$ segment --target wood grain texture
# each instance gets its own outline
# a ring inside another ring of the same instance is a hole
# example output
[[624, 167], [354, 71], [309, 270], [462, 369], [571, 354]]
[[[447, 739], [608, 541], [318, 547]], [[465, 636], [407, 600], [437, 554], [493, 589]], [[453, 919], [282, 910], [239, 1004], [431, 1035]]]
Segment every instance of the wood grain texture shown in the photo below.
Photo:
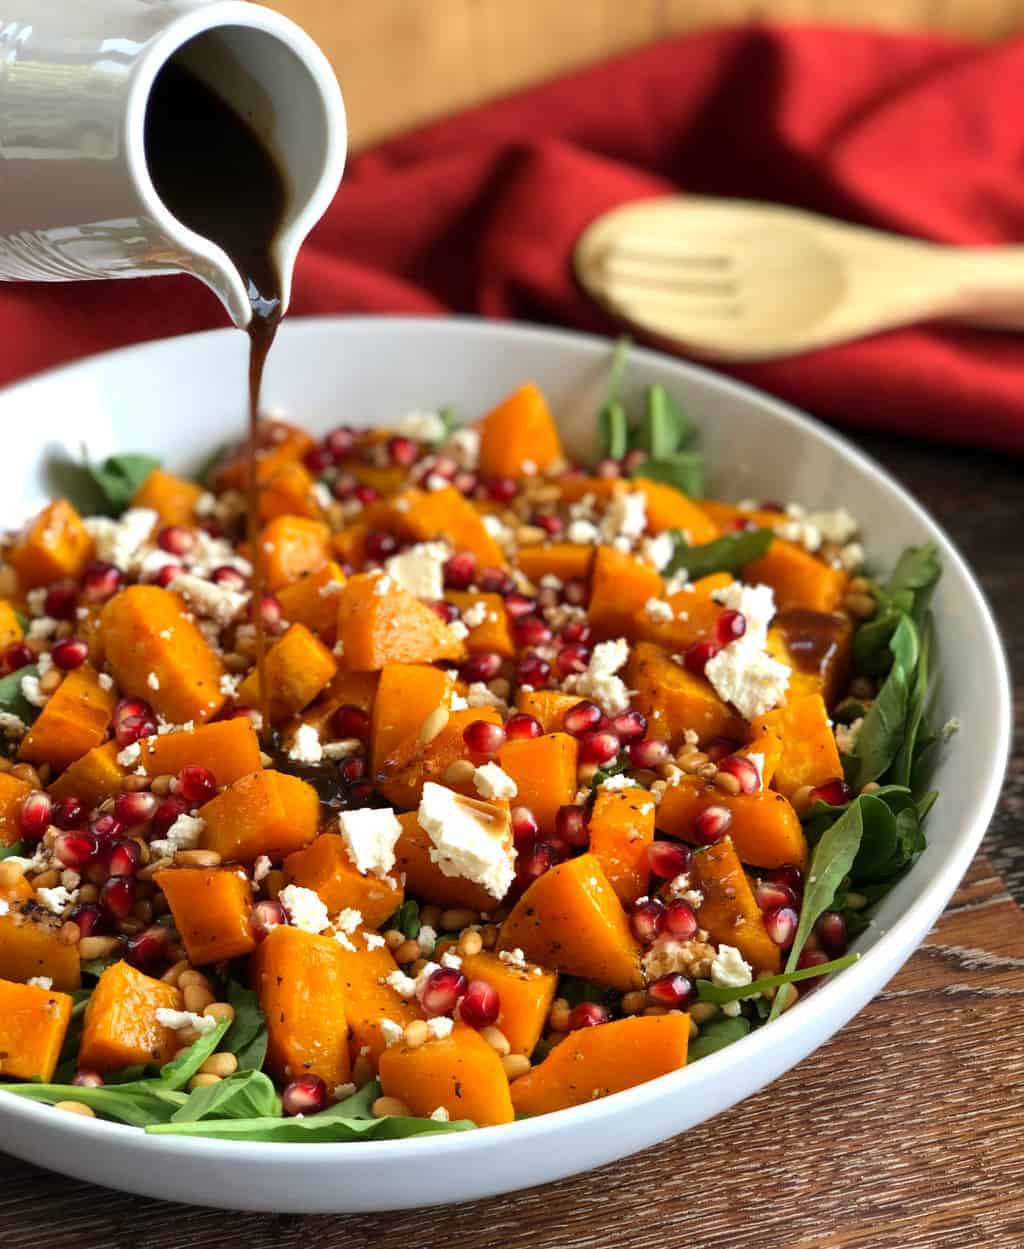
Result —
[[263, 0], [304, 25], [326, 50], [339, 75], [349, 110], [353, 147], [360, 147], [422, 122], [676, 33], [748, 20], [764, 20], [856, 25], [891, 30], [930, 30], [993, 40], [1024, 29], [1024, 0], [587, 0], [340, 0]]

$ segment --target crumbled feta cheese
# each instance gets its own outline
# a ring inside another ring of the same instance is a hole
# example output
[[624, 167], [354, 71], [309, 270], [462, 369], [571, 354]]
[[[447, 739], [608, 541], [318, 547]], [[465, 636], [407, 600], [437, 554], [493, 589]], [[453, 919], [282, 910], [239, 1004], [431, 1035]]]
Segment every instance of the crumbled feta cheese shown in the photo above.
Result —
[[389, 1048], [401, 1040], [403, 1035], [403, 1027], [392, 1020], [386, 1018], [380, 1020], [379, 1026], [386, 1045]]
[[386, 572], [399, 586], [420, 599], [437, 600], [443, 596], [443, 568], [451, 552], [447, 542], [427, 542], [415, 545], [389, 558], [385, 563]]
[[169, 1008], [161, 1007], [156, 1009], [155, 1016], [157, 1022], [163, 1026], [174, 1031], [191, 1028], [200, 1034], [204, 1035], [216, 1029], [218, 1022], [216, 1018], [187, 1011], [180, 1011]]
[[116, 757], [116, 761], [121, 768], [131, 768], [138, 762], [141, 752], [141, 744], [137, 741], [131, 743], [118, 752]]
[[98, 682], [101, 688], [108, 691], [112, 689], [114, 685], [113, 677], [106, 673], [100, 673], [98, 676]]
[[391, 577], [384, 575], [379, 575], [376, 579], [373, 586], [373, 595], [382, 597], [390, 593], [394, 586], [394, 582]]
[[629, 657], [629, 644], [623, 637], [616, 640], [601, 642], [593, 649], [589, 665], [591, 672], [596, 676], [609, 676], [618, 672], [626, 663]]
[[385, 977], [385, 983], [404, 999], [409, 1000], [415, 996], [417, 988], [417, 980], [407, 975], [399, 969]]
[[333, 921], [335, 928], [346, 934], [354, 933], [363, 923], [363, 917], [361, 912], [354, 908], [343, 908]]
[[147, 677], [147, 684], [148, 688], [154, 691], [159, 691], [160, 687], [160, 682], [158, 677], [155, 672], [150, 672]]
[[733, 705], [745, 719], [751, 720], [770, 711], [783, 700], [789, 685], [790, 669], [763, 651], [751, 646], [746, 648], [741, 641], [726, 646], [707, 663], [704, 673], [720, 698]]
[[466, 698], [456, 692], [453, 691], [450, 698], [449, 706], [449, 710], [453, 712], [460, 710], [468, 709], [470, 705]]
[[455, 620], [449, 624], [449, 628], [453, 635], [460, 641], [465, 641], [469, 634], [469, 629], [462, 620]]
[[363, 933], [365, 945], [367, 950], [373, 950], [384, 947], [386, 944], [385, 938], [377, 932], [368, 932]]
[[481, 885], [493, 897], [499, 900], [508, 892], [515, 875], [515, 852], [510, 834], [507, 815], [494, 808], [485, 808], [436, 783], [428, 782], [424, 787], [417, 820], [433, 842], [430, 857], [444, 875], [463, 877]]
[[511, 950], [504, 950], [499, 952], [499, 959], [503, 962], [512, 967], [522, 970], [526, 969], [527, 963], [524, 951], [517, 947]]
[[357, 1091], [357, 1087], [355, 1083], [351, 1082], [335, 1085], [332, 1091], [333, 1098], [337, 1101], [343, 1101], [354, 1095]]
[[38, 676], [29, 674], [21, 677], [20, 686], [21, 692], [26, 701], [35, 707], [43, 708], [50, 698], [41, 691]]
[[446, 424], [439, 412], [430, 410], [413, 410], [401, 417], [395, 426], [396, 433], [421, 443], [436, 443], [444, 439], [447, 432]]
[[199, 817], [181, 813], [170, 827], [165, 838], [151, 842], [151, 849], [157, 857], [172, 857], [177, 851], [196, 849], [205, 827], [205, 820]]
[[45, 990], [50, 990], [53, 986], [53, 981], [51, 977], [45, 976], [35, 976], [28, 979], [25, 983], [29, 986], [36, 987]]
[[806, 515], [805, 521], [819, 530], [824, 541], [838, 545], [842, 545], [850, 541], [859, 531], [859, 525], [855, 518], [843, 507], [834, 510], [811, 512]]
[[441, 1122], [450, 1122], [450, 1115], [447, 1109], [443, 1106], [439, 1106], [430, 1113], [429, 1118], [434, 1121]]
[[[711, 964], [710, 975], [711, 982], [720, 987], [732, 988], [750, 984], [752, 980], [752, 968], [744, 959], [739, 950], [731, 946], [722, 944]], [[740, 1012], [740, 1002], [722, 1003], [722, 1013], [728, 1016], [737, 1016]]]
[[143, 508], [129, 508], [117, 521], [104, 517], [88, 517], [82, 522], [95, 543], [95, 559], [113, 564], [127, 572], [135, 572], [142, 557], [148, 547], [149, 537], [160, 521], [156, 511]]
[[490, 762], [474, 769], [473, 782], [477, 792], [483, 799], [490, 800], [512, 799], [518, 794], [517, 783], [495, 763]]
[[450, 950], [446, 950], [441, 957], [441, 966], [456, 970], [460, 969], [462, 964], [462, 958], [457, 954]]
[[219, 691], [227, 697], [233, 698], [237, 695], [238, 689], [242, 681], [242, 675], [233, 675], [229, 673], [223, 673], [220, 678], [219, 683]]
[[767, 639], [768, 628], [776, 612], [773, 589], [765, 585], [749, 585], [736, 581], [712, 594], [713, 600], [722, 607], [740, 612], [746, 623], [746, 631], [738, 641], [744, 645], [763, 648]]
[[764, 788], [764, 783], [763, 779], [765, 760], [765, 754], [758, 752], [746, 752], [746, 757], [756, 770], [757, 772], [759, 788]]
[[249, 601], [249, 595], [191, 574], [183, 574], [174, 578], [169, 588], [183, 597], [198, 615], [212, 621], [220, 626], [226, 626], [238, 617]]
[[468, 426], [454, 431], [443, 447], [444, 453], [454, 459], [461, 468], [471, 471], [475, 471], [479, 463], [480, 443], [481, 439], [479, 430]]
[[31, 639], [45, 639], [51, 637], [59, 627], [60, 621], [44, 615], [30, 622], [27, 636]]
[[601, 534], [605, 541], [614, 542], [618, 539], [625, 539], [626, 550], [638, 539], [642, 537], [647, 523], [645, 494], [639, 490], [632, 491], [617, 489], [613, 495], [601, 523]]
[[416, 939], [421, 953], [424, 957], [428, 957], [433, 954], [438, 935], [435, 929], [429, 925], [421, 925], [419, 932]]
[[849, 726], [842, 724], [835, 724], [834, 735], [839, 753], [843, 755], [852, 755], [855, 751], [857, 738], [864, 722], [863, 717], [857, 717]]
[[626, 711], [629, 705], [629, 692], [620, 678], [614, 675], [628, 661], [629, 647], [624, 638], [600, 643], [593, 649], [586, 672], [570, 675], [563, 683], [562, 688], [564, 692], [575, 693], [598, 703], [606, 714], [613, 715]]
[[77, 900], [78, 894], [77, 890], [69, 890], [61, 885], [50, 888], [42, 887], [36, 888], [35, 900], [41, 905], [55, 914], [61, 914], [72, 904]]
[[671, 938], [659, 937], [643, 957], [642, 966], [649, 983], [663, 976], [679, 972], [692, 979], [706, 979], [709, 975], [715, 950], [703, 940], [697, 939], [678, 941]]
[[21, 718], [14, 713], [6, 712], [0, 712], [0, 731], [5, 736], [9, 738], [14, 738], [22, 736], [27, 731], [27, 726]]
[[948, 719], [943, 725], [941, 731], [942, 740], [946, 741], [960, 731], [962, 727], [962, 721], [955, 716]]
[[320, 763], [323, 757], [323, 749], [317, 729], [311, 724], [301, 724], [295, 733], [291, 745], [288, 751], [288, 757], [297, 762], [310, 765]]
[[365, 808], [360, 810], [342, 811], [339, 816], [339, 829], [350, 858], [360, 873], [384, 876], [393, 867], [395, 860], [394, 848], [401, 834], [401, 825], [392, 810]]
[[494, 694], [484, 682], [475, 682], [469, 685], [466, 697], [466, 701], [469, 707], [493, 706], [503, 711], [507, 706], [505, 700]]
[[30, 615], [34, 617], [42, 617], [45, 613], [45, 603], [48, 593], [47, 588], [44, 586], [29, 590], [26, 596], [26, 602]]
[[427, 1019], [427, 1026], [428, 1032], [433, 1039], [443, 1039], [450, 1036], [454, 1026], [454, 1022], [451, 1018], [443, 1016], [438, 1016]]
[[645, 603], [643, 608], [645, 616], [654, 622], [669, 623], [675, 618], [671, 605], [665, 601], [651, 596]]
[[853, 573], [863, 565], [865, 558], [865, 550], [861, 543], [854, 541], [844, 545], [839, 552], [839, 559], [845, 571]]
[[619, 773], [608, 777], [602, 781], [599, 788], [610, 790], [633, 788], [636, 783], [625, 773]]
[[259, 855], [253, 863], [253, 880], [258, 884], [262, 882], [272, 869], [272, 863], [269, 857], [265, 855]]
[[293, 926], [303, 931], [315, 934], [321, 933], [328, 927], [330, 922], [327, 909], [319, 895], [313, 890], [290, 883], [279, 892], [278, 900], [284, 908]]
[[571, 522], [566, 531], [566, 537], [569, 543], [581, 545], [592, 545], [600, 541], [600, 532], [597, 526], [589, 520], [578, 519]]
[[361, 740], [354, 738], [350, 738], [322, 744], [322, 753], [324, 758], [335, 761], [345, 758], [359, 751], [362, 745]]
[[0, 899], [0, 916], [7, 916], [10, 912], [10, 907], [9, 902], [5, 899]]
[[481, 626], [487, 618], [488, 614], [487, 603], [483, 600], [477, 600], [462, 612], [462, 622], [470, 629], [475, 629]]

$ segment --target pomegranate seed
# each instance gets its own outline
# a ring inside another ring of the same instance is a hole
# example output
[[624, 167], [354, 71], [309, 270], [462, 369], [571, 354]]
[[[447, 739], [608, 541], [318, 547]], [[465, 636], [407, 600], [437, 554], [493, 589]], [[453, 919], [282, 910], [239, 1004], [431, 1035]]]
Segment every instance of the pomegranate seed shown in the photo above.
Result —
[[72, 830], [82, 827], [87, 819], [87, 811], [81, 800], [74, 796], [68, 796], [58, 801], [54, 806], [51, 818], [51, 822], [59, 828], [65, 830]]
[[137, 873], [140, 865], [141, 855], [140, 847], [136, 841], [129, 839], [117, 841], [111, 848], [108, 861], [108, 870], [110, 877], [134, 877]]
[[443, 600], [433, 600], [430, 605], [435, 614], [446, 624], [452, 624], [458, 619], [460, 614], [458, 609], [455, 605]]
[[431, 973], [417, 993], [421, 1005], [428, 1016], [450, 1015], [461, 997], [465, 994], [467, 983], [466, 977], [455, 968], [441, 967]]
[[443, 566], [444, 585], [448, 588], [458, 590], [465, 590], [472, 584], [476, 571], [476, 557], [469, 551], [459, 551], [452, 555]]
[[558, 863], [558, 855], [554, 846], [547, 842], [537, 842], [524, 853], [517, 857], [516, 876], [519, 887], [523, 889]]
[[126, 698], [120, 700], [115, 708], [113, 719], [114, 734], [118, 745], [123, 748], [145, 737], [154, 735], [157, 731], [157, 724], [155, 715], [149, 704], [140, 699]]
[[561, 637], [565, 643], [581, 643], [588, 646], [592, 637], [592, 632], [589, 626], [583, 621], [568, 621], [561, 630]]
[[489, 498], [495, 501], [507, 503], [514, 499], [518, 491], [518, 484], [513, 478], [491, 478], [483, 483]]
[[781, 908], [795, 907], [798, 900], [792, 889], [787, 885], [766, 880], [760, 880], [755, 889], [755, 896], [759, 909], [764, 913]]
[[157, 808], [159, 801], [156, 796], [147, 791], [121, 793], [115, 801], [113, 815], [127, 828], [137, 827], [151, 819]]
[[60, 620], [70, 620], [75, 617], [78, 597], [78, 588], [76, 584], [68, 580], [62, 580], [49, 586], [45, 595], [44, 606], [45, 615]]
[[343, 782], [350, 785], [363, 779], [366, 769], [365, 759], [357, 756], [351, 756], [343, 761], [339, 766], [339, 774]]
[[324, 445], [337, 460], [350, 455], [355, 446], [356, 440], [355, 432], [351, 428], [340, 426], [326, 435]]
[[539, 827], [533, 812], [527, 806], [517, 806], [511, 810], [511, 826], [513, 837], [518, 847], [528, 847], [535, 842], [539, 833]]
[[537, 601], [530, 598], [518, 591], [512, 591], [505, 596], [504, 606], [509, 618], [517, 619], [536, 613]]
[[665, 739], [646, 738], [636, 742], [631, 743], [627, 748], [631, 763], [636, 767], [648, 770], [656, 770], [671, 759], [671, 751], [668, 743]]
[[367, 532], [364, 541], [364, 549], [367, 559], [378, 561], [382, 561], [396, 553], [398, 549], [398, 542], [394, 535], [384, 530], [372, 529]]
[[215, 584], [219, 585], [226, 589], [241, 593], [248, 587], [248, 578], [237, 569], [229, 565], [220, 565], [209, 574], [209, 580]]
[[686, 976], [676, 973], [670, 973], [656, 980], [648, 986], [647, 995], [651, 1004], [669, 1009], [685, 1009], [694, 999], [696, 992], [693, 984]]
[[97, 561], [87, 566], [82, 575], [81, 584], [81, 593], [86, 602], [94, 604], [104, 602], [111, 597], [121, 588], [123, 577], [120, 569], [111, 563]]
[[363, 483], [357, 483], [352, 493], [353, 498], [364, 506], [371, 504], [376, 501], [378, 497], [378, 493], [373, 487]]
[[598, 462], [596, 469], [596, 475], [599, 477], [609, 479], [617, 478], [621, 476], [621, 466], [618, 461], [610, 458], [604, 458]]
[[739, 532], [756, 529], [758, 527], [752, 519], [745, 517], [737, 517], [727, 522], [726, 528], [731, 531]]
[[369, 739], [370, 727], [370, 718], [366, 711], [359, 707], [351, 704], [343, 704], [332, 715], [330, 723], [331, 730], [334, 736], [340, 739], [355, 738], [365, 743]]
[[111, 876], [101, 887], [98, 900], [101, 911], [109, 919], [114, 922], [127, 918], [135, 904], [136, 898], [136, 882], [131, 876]]
[[746, 794], [756, 793], [762, 788], [761, 775], [755, 763], [747, 757], [742, 755], [728, 755], [717, 761], [718, 770], [733, 776], [739, 783], [741, 793]]
[[466, 746], [474, 753], [486, 755], [494, 754], [504, 743], [506, 739], [505, 729], [501, 726], [482, 720], [476, 720], [467, 725], [463, 732], [463, 739]]
[[616, 758], [620, 749], [620, 741], [617, 735], [611, 732], [604, 731], [587, 734], [579, 741], [578, 758], [581, 763], [606, 763]]
[[281, 903], [275, 900], [264, 900], [256, 903], [251, 912], [250, 921], [254, 937], [257, 942], [262, 942], [275, 927], [288, 924], [288, 917]]
[[392, 464], [399, 467], [409, 468], [413, 465], [419, 456], [420, 452], [419, 446], [412, 440], [399, 434], [390, 438], [387, 445], [388, 456]]
[[347, 501], [353, 498], [357, 487], [359, 483], [355, 477], [349, 473], [340, 473], [334, 478], [330, 488], [334, 497], [340, 501]]
[[515, 713], [504, 724], [507, 740], [532, 739], [543, 735], [543, 726], [535, 717], [524, 713]]
[[85, 663], [89, 655], [89, 649], [87, 644], [84, 640], [76, 638], [70, 638], [56, 642], [50, 652], [53, 663], [62, 670], [69, 671], [77, 668]]
[[763, 877], [765, 881], [785, 886], [791, 890], [795, 899], [800, 899], [803, 894], [803, 874], [800, 868], [794, 865], [785, 865], [765, 871]]
[[101, 921], [101, 916], [99, 908], [95, 903], [81, 903], [69, 914], [69, 919], [78, 925], [82, 938], [93, 934], [99, 926]]
[[182, 565], [172, 562], [164, 565], [152, 574], [149, 578], [149, 583], [162, 588], [169, 588], [178, 577], [184, 574], [185, 570]]
[[545, 531], [550, 536], [556, 536], [562, 533], [565, 526], [563, 520], [556, 515], [548, 513], [537, 515], [534, 523]]
[[667, 934], [678, 940], [684, 941], [692, 939], [696, 934], [698, 927], [697, 917], [691, 905], [682, 899], [678, 899], [668, 904], [664, 913], [663, 931]]
[[792, 944], [799, 920], [796, 910], [789, 906], [779, 906], [770, 909], [763, 914], [763, 922], [771, 940], [782, 949], [788, 949]]
[[590, 648], [580, 643], [568, 643], [562, 647], [556, 658], [556, 669], [561, 677], [565, 677], [585, 671], [589, 665], [590, 655]]
[[449, 480], [453, 479], [458, 470], [458, 465], [452, 458], [445, 456], [436, 456], [429, 464], [429, 475], [440, 476]]
[[313, 448], [306, 452], [303, 458], [304, 466], [314, 477], [318, 477], [334, 466], [335, 458], [329, 447], [321, 445]]
[[478, 480], [475, 474], [468, 471], [458, 471], [452, 479], [454, 487], [467, 497], [471, 497], [474, 493], [478, 484]]
[[282, 1113], [287, 1117], [314, 1115], [324, 1110], [328, 1102], [328, 1093], [326, 1084], [320, 1076], [313, 1074], [307, 1074], [288, 1083], [283, 1090], [281, 1095]]
[[623, 473], [627, 476], [632, 476], [636, 469], [646, 462], [648, 458], [648, 453], [641, 449], [633, 449], [626, 454], [622, 461], [622, 465]]
[[848, 938], [845, 920], [840, 912], [831, 911], [823, 913], [816, 922], [814, 931], [823, 950], [831, 958], [841, 957], [847, 952], [848, 944]]
[[504, 597], [512, 593], [515, 589], [515, 584], [509, 575], [500, 569], [494, 568], [485, 568], [478, 575], [479, 588], [484, 592], [499, 594]]
[[189, 805], [179, 797], [174, 795], [169, 795], [160, 800], [151, 818], [150, 832], [153, 839], [163, 838], [179, 816], [186, 813]]
[[26, 795], [18, 808], [16, 821], [21, 836], [30, 841], [37, 841], [43, 836], [51, 821], [52, 809], [52, 802], [48, 794], [41, 791], [33, 791]]
[[157, 535], [157, 545], [166, 552], [178, 556], [186, 556], [194, 549], [196, 541], [194, 533], [183, 526], [177, 525], [169, 525], [162, 528]]
[[470, 980], [459, 1005], [460, 1019], [469, 1026], [478, 1029], [494, 1024], [497, 1020], [501, 1010], [500, 996], [493, 986], [483, 980]]
[[98, 845], [96, 838], [90, 833], [84, 830], [74, 830], [61, 833], [54, 841], [53, 850], [54, 855], [64, 866], [81, 872], [96, 852]]
[[563, 726], [566, 732], [575, 737], [580, 738], [594, 731], [601, 722], [603, 713], [598, 705], [588, 700], [584, 700], [571, 707], [563, 715]]
[[720, 646], [725, 646], [743, 637], [746, 633], [747, 623], [744, 615], [737, 610], [727, 609], [720, 614], [715, 626], [715, 634], [716, 640]]
[[853, 795], [851, 789], [843, 779], [835, 778], [818, 787], [814, 788], [809, 796], [809, 805], [813, 805], [816, 801], [821, 801], [830, 805], [841, 805], [850, 801]]
[[495, 652], [480, 652], [469, 659], [460, 667], [459, 672], [461, 679], [467, 683], [488, 682], [496, 678], [501, 670], [502, 660], [501, 656]]
[[104, 814], [91, 823], [90, 830], [97, 838], [108, 842], [123, 835], [125, 831], [124, 826], [111, 814]]
[[217, 539], [224, 538], [226, 533], [224, 525], [219, 521], [215, 519], [207, 519], [200, 522], [198, 528], [210, 537]]
[[[797, 968], [801, 970], [820, 966], [829, 960], [829, 956], [821, 949], [805, 947], [800, 956], [797, 963]], [[822, 981], [820, 977], [816, 977], [797, 983], [797, 989], [801, 996], [805, 996], [810, 993], [820, 985]]]
[[517, 645], [523, 648], [544, 645], [552, 640], [552, 631], [543, 619], [531, 613], [514, 619], [513, 632]]
[[178, 792], [182, 798], [192, 806], [198, 806], [213, 798], [217, 791], [217, 784], [214, 774], [208, 769], [199, 765], [185, 765], [178, 775]]
[[584, 847], [589, 844], [588, 813], [582, 805], [568, 804], [559, 807], [556, 813], [555, 822], [555, 833], [571, 847]]
[[641, 712], [631, 710], [612, 716], [610, 723], [610, 728], [622, 741], [629, 741], [642, 738], [647, 728], [646, 718]]
[[704, 747], [704, 751], [708, 756], [709, 761], [717, 763], [722, 759], [734, 752], [735, 748], [735, 743], [726, 738], [714, 738]]
[[710, 845], [720, 840], [727, 830], [732, 821], [732, 814], [727, 808], [719, 805], [712, 805], [705, 808], [694, 819], [693, 825], [695, 838], [702, 844]]
[[691, 644], [684, 653], [684, 665], [693, 675], [703, 676], [707, 664], [718, 652], [721, 648], [716, 644], [709, 641], [698, 641]]
[[365, 780], [351, 785], [349, 793], [352, 804], [356, 806], [367, 803], [374, 793], [374, 786], [372, 782]]
[[272, 631], [278, 629], [283, 622], [283, 610], [275, 594], [267, 593], [262, 596], [260, 603], [260, 616], [265, 629]]
[[521, 685], [528, 685], [534, 688], [541, 687], [547, 684], [551, 676], [551, 666], [545, 659], [533, 653], [527, 653], [518, 662], [516, 672], [517, 681]]
[[665, 880], [670, 880], [689, 871], [692, 859], [692, 853], [688, 846], [664, 840], [656, 840], [649, 844], [647, 851], [648, 865], [653, 874]]
[[169, 929], [162, 925], [154, 924], [129, 937], [125, 943], [123, 956], [128, 963], [143, 971], [152, 972], [170, 961], [171, 934]]
[[569, 1024], [570, 1030], [577, 1030], [602, 1024], [608, 1022], [609, 1014], [605, 1007], [597, 1003], [589, 1001], [582, 1001], [569, 1014]]
[[72, 1079], [71, 1084], [78, 1087], [89, 1087], [94, 1088], [103, 1086], [104, 1080], [102, 1076], [99, 1072], [89, 1069], [78, 1069]]
[[586, 603], [589, 595], [589, 590], [587, 582], [583, 578], [573, 577], [566, 580], [563, 586], [562, 594], [565, 602], [573, 606], [581, 606]]
[[23, 642], [15, 642], [8, 645], [3, 651], [3, 664], [5, 672], [9, 673], [14, 672], [34, 663], [36, 657], [34, 651]]
[[652, 944], [660, 934], [664, 925], [665, 905], [657, 898], [651, 898], [635, 905], [629, 916], [631, 930], [638, 941], [646, 945]]

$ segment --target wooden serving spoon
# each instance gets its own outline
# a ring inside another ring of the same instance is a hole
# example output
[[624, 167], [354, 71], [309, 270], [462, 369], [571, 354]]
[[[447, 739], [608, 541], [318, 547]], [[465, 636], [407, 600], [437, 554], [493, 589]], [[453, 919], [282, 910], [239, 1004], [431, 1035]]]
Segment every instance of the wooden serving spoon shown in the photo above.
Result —
[[844, 223], [798, 209], [760, 202], [686, 196], [642, 200], [611, 211], [594, 221], [576, 243], [575, 264], [580, 281], [597, 301], [638, 328], [676, 342], [696, 354], [725, 361], [748, 362], [793, 355], [924, 320], [949, 319], [986, 328], [1024, 330], [1024, 247], [960, 248], [911, 239]]

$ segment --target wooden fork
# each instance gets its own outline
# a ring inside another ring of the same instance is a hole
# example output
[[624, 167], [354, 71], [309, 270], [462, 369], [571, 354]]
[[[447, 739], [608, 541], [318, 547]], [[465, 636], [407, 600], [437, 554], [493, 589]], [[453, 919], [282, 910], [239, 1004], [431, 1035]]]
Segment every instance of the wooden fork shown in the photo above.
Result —
[[613, 210], [593, 222], [576, 243], [575, 264], [580, 281], [597, 301], [638, 328], [676, 342], [693, 353], [722, 361], [749, 362], [793, 355], [916, 322], [943, 318], [988, 328], [1024, 330], [1024, 247], [957, 248], [903, 237], [848, 224], [797, 209], [760, 202], [673, 195], [634, 203]]

